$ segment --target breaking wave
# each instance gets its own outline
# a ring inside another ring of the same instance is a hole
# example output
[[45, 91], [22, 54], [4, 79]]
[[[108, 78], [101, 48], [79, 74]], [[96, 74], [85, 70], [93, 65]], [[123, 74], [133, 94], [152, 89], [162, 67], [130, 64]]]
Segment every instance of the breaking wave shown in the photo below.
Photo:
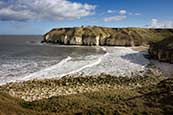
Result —
[[106, 48], [102, 47], [100, 47], [107, 53], [103, 54], [93, 55], [82, 57], [73, 58], [69, 56], [68, 57], [64, 59], [60, 62], [56, 64], [46, 68], [34, 73], [32, 73], [22, 78], [22, 80], [27, 80], [34, 79], [39, 78], [37, 79], [52, 78], [60, 78], [66, 75], [73, 74], [77, 73], [87, 68], [90, 68], [96, 66], [101, 63], [103, 58], [108, 55], [110, 54], [107, 52], [106, 52]]
[[[1, 83], [5, 83], [15, 81], [24, 81], [34, 79], [43, 79], [56, 78], [60, 78], [64, 76], [73, 74], [94, 75], [104, 73], [119, 76], [130, 76], [134, 74], [140, 74], [138, 73], [144, 74], [140, 72], [145, 70], [145, 66], [150, 62], [146, 59], [145, 59], [142, 53], [135, 51], [134, 52], [131, 48], [119, 47], [98, 47], [100, 48], [106, 53], [102, 54], [98, 54], [74, 56], [71, 57], [71, 55], [61, 60], [61, 61], [55, 58], [50, 60], [52, 60], [51, 64], [48, 64], [51, 62], [43, 60], [45, 61], [44, 63], [38, 59], [37, 63], [36, 60], [30, 60], [26, 63], [24, 60], [24, 64], [25, 62], [27, 66], [22, 68], [29, 68], [33, 70], [34, 68], [33, 66], [36, 61], [36, 65], [34, 66], [43, 67], [35, 70], [36, 71], [29, 72], [28, 70], [24, 71], [28, 73], [25, 74], [25, 73], [21, 76], [20, 77], [16, 76], [12, 77], [15, 79], [8, 78], [10, 79], [6, 79], [6, 77], [2, 78], [4, 81], [0, 82]], [[20, 69], [22, 67], [19, 64], [20, 68], [16, 66], [14, 69], [18, 68]], [[43, 66], [38, 66], [38, 64], [44, 64], [44, 68]], [[6, 67], [1, 66], [4, 67], [1, 69], [10, 68], [5, 66]], [[28, 65], [28, 64], [32, 62], [33, 64]], [[23, 65], [23, 62], [21, 62], [21, 65]], [[15, 63], [18, 64], [20, 63]], [[1, 70], [0, 73], [1, 75]]]
[[49, 75], [49, 71], [50, 71], [57, 68], [58, 67], [62, 66], [64, 64], [68, 61], [72, 59], [72, 57], [68, 56], [68, 57], [64, 59], [57, 64], [54, 65], [50, 67], [48, 67], [44, 69], [37, 72], [31, 74], [22, 78], [21, 80], [29, 80], [31, 78], [42, 75], [44, 72], [45, 77], [47, 75], [48, 76]]

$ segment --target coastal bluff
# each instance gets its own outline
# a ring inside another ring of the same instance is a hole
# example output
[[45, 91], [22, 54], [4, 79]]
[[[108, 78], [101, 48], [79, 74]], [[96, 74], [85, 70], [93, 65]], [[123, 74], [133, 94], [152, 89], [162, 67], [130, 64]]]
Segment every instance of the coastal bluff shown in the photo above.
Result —
[[172, 64], [173, 64], [173, 36], [171, 37], [166, 38], [161, 41], [154, 43], [150, 43], [149, 52], [149, 53], [152, 57], [153, 58], [158, 60], [162, 62], [168, 62]]
[[83, 27], [64, 28], [55, 28], [43, 35], [43, 40], [42, 42], [59, 44], [68, 45], [78, 45], [97, 46], [138, 46], [142, 45], [147, 44], [150, 42], [156, 42], [168, 37], [173, 36], [173, 29], [156, 29], [136, 28], [110, 28], [106, 27], [90, 26], [85, 26], [87, 27], [81, 26]]

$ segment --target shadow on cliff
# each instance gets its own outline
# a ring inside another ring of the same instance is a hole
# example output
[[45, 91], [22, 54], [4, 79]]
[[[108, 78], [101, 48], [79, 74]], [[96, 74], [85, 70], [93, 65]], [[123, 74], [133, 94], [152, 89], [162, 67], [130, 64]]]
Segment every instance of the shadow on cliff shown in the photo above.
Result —
[[148, 62], [150, 58], [151, 60], [150, 54], [149, 56], [148, 51], [140, 51], [136, 53], [132, 53], [121, 56], [121, 58], [122, 58], [131, 62], [131, 63], [138, 64], [142, 66], [146, 65]]

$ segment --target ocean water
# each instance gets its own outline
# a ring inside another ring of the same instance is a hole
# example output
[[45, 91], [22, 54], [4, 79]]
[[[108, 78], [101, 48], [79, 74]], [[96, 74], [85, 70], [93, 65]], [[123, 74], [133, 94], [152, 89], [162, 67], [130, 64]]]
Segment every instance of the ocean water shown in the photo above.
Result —
[[69, 45], [67, 46], [63, 45], [47, 44], [40, 43], [42, 39], [42, 36], [0, 36], [0, 85], [10, 82], [24, 81], [34, 79], [43, 79], [56, 78], [58, 79], [69, 74], [73, 76], [79, 75], [82, 76], [91, 75], [110, 74], [116, 77], [122, 76], [125, 77], [133, 77], [137, 75], [143, 76], [148, 68], [147, 68], [150, 63], [154, 64], [164, 72], [173, 74], [172, 73], [173, 64], [161, 63], [160, 62], [146, 59], [143, 52], [135, 51], [129, 47], [107, 47], [97, 46], [93, 47], [89, 46], [73, 46]]
[[[19, 35], [21, 36], [15, 35], [1, 35], [0, 38], [0, 84], [17, 81], [33, 79], [39, 77], [45, 78], [50, 76], [52, 77], [56, 77], [64, 75], [67, 73], [73, 72], [82, 68], [90, 67], [95, 65], [95, 64], [99, 63], [99, 57], [103, 56], [106, 52], [100, 47], [74, 46], [52, 45], [54, 44], [44, 44], [40, 43], [42, 39], [42, 36], [33, 36]], [[71, 63], [65, 64], [68, 62], [74, 62], [76, 63]]]

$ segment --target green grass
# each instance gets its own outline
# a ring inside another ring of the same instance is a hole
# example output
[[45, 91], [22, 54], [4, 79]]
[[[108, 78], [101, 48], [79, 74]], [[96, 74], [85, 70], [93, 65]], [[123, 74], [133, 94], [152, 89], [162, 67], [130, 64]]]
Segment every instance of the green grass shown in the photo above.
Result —
[[173, 36], [169, 37], [163, 40], [156, 43], [156, 45], [160, 46], [158, 47], [164, 48], [173, 49]]

